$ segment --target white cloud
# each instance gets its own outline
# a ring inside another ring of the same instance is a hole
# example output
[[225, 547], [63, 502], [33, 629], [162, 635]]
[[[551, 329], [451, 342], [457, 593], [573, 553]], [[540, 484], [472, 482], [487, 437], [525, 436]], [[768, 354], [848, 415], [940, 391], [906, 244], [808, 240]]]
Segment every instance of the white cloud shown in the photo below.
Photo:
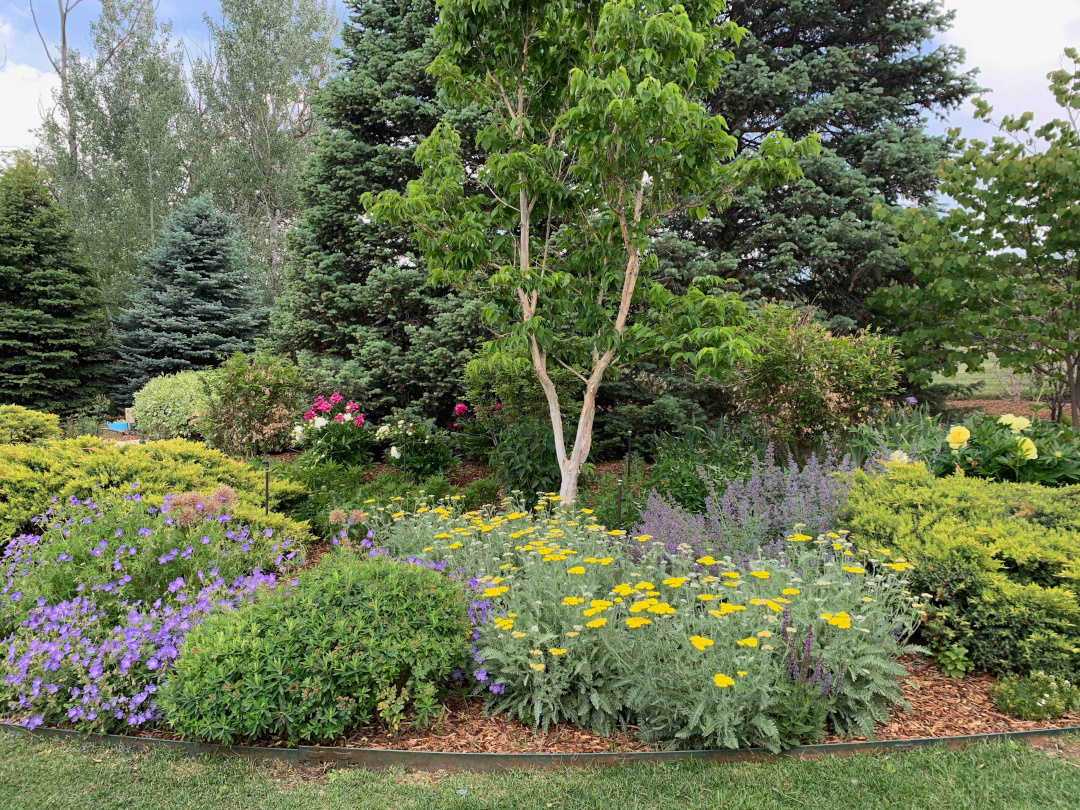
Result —
[[9, 62], [0, 71], [0, 96], [3, 100], [3, 113], [0, 117], [0, 150], [32, 147], [34, 143], [33, 129], [39, 127], [42, 121], [42, 112], [52, 105], [52, 91], [59, 87], [59, 80], [55, 73], [45, 72], [25, 64]]
[[[957, 10], [954, 27], [941, 38], [965, 49], [967, 67], [979, 67], [978, 83], [991, 91], [984, 96], [994, 108], [994, 116], [1034, 111], [1036, 123], [1060, 117], [1060, 110], [1048, 89], [1046, 74], [1062, 66], [1062, 52], [1068, 45], [1080, 47], [1080, 0], [1029, 0], [1019, 4], [1012, 0], [946, 0], [945, 5]], [[950, 125], [963, 127], [964, 133], [984, 137], [991, 131], [971, 118], [972, 106], [968, 103], [950, 115]]]

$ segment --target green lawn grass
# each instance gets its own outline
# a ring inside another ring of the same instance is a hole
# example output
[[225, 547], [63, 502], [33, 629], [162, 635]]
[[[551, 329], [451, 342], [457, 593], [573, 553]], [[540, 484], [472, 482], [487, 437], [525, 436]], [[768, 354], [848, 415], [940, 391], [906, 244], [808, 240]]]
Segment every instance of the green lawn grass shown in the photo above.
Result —
[[228, 758], [189, 758], [165, 751], [136, 752], [107, 748], [92, 748], [19, 734], [0, 739], [0, 809], [5, 810], [112, 810], [328, 810], [341, 807], [351, 810], [498, 810], [505, 808], [580, 810], [678, 810], [682, 808], [720, 810], [855, 810], [940, 808], [944, 810], [1011, 810], [1080, 807], [1080, 765], [1015, 742], [984, 744], [953, 752], [938, 747], [911, 752], [801, 761], [784, 757], [771, 762], [710, 765], [694, 763], [486, 775], [465, 774], [411, 775], [402, 771], [298, 770]]
[[1011, 375], [1009, 371], [1000, 367], [992, 354], [984, 363], [983, 371], [976, 373], [968, 372], [966, 367], [962, 363], [956, 375], [952, 377], [946, 377], [939, 373], [934, 375], [933, 382], [938, 383], [969, 385], [981, 381], [983, 386], [972, 396], [978, 399], [999, 399], [1011, 397], [1015, 388], [1021, 391], [1030, 384], [1024, 375]]

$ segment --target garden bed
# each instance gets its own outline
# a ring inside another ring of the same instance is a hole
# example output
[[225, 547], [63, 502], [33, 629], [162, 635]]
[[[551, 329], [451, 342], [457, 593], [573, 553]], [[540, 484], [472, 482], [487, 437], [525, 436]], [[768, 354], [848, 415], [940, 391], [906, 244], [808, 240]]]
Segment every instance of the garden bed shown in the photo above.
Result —
[[[632, 754], [660, 750], [635, 739], [633, 727], [607, 738], [566, 724], [556, 725], [543, 734], [518, 721], [501, 716], [484, 716], [481, 700], [457, 697], [450, 700], [445, 715], [432, 728], [407, 730], [393, 736], [383, 723], [362, 727], [333, 742], [338, 749], [493, 754]], [[907, 656], [901, 661], [910, 673], [904, 684], [904, 699], [913, 705], [911, 714], [897, 708], [888, 724], [878, 724], [876, 742], [936, 739], [1080, 727], [1080, 713], [1067, 714], [1055, 720], [1022, 721], [998, 712], [988, 690], [994, 679], [985, 673], [972, 673], [961, 679], [946, 677], [930, 657]], [[178, 735], [149, 728], [131, 732], [131, 737], [175, 741], [183, 739]], [[842, 738], [830, 733], [821, 744], [867, 742], [863, 737]], [[265, 740], [249, 744], [255, 748], [286, 748], [284, 741]]]

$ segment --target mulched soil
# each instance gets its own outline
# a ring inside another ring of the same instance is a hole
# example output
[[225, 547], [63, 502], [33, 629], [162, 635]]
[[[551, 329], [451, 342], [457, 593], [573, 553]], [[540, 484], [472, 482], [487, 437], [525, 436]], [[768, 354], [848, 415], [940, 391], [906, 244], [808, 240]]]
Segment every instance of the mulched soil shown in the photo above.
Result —
[[[1000, 416], [1006, 414], [1028, 417], [1032, 417], [1032, 403], [1028, 401], [1014, 402], [1007, 399], [988, 399], [984, 400], [950, 400], [948, 404], [950, 408], [964, 411], [968, 411], [977, 408], [982, 408], [984, 414], [988, 416]], [[1049, 418], [1050, 412], [1048, 408], [1044, 408], [1038, 411], [1037, 416], [1041, 418]]]
[[[951, 678], [943, 674], [930, 657], [912, 655], [900, 659], [910, 674], [904, 683], [903, 696], [912, 706], [911, 714], [897, 708], [888, 724], [879, 724], [876, 733], [877, 740], [890, 740], [995, 733], [1075, 726], [1080, 726], [1080, 713], [1067, 714], [1057, 720], [1025, 721], [1012, 718], [998, 711], [989, 692], [995, 678], [983, 672], [971, 673], [961, 679]], [[821, 742], [841, 742], [837, 736], [830, 735]], [[856, 736], [852, 741], [863, 740]]]
[[[422, 730], [407, 729], [394, 736], [382, 723], [356, 729], [334, 742], [334, 746], [355, 748], [474, 753], [566, 753], [641, 752], [655, 749], [635, 739], [633, 727], [606, 738], [566, 724], [556, 725], [543, 734], [518, 721], [501, 716], [485, 717], [480, 699], [452, 697], [445, 714], [433, 727]], [[988, 689], [995, 679], [981, 671], [957, 680], [944, 675], [929, 657], [911, 655], [900, 660], [910, 673], [904, 684], [904, 698], [912, 704], [911, 714], [897, 708], [889, 723], [877, 726], [876, 739], [881, 741], [969, 735], [1080, 726], [1080, 713], [1069, 714], [1055, 720], [1034, 722], [1013, 719], [996, 710]], [[1080, 762], [1080, 745], [1047, 745], [1046, 752]], [[177, 735], [145, 728], [134, 735], [162, 739], [181, 739]], [[256, 746], [284, 747], [283, 741], [261, 741]], [[830, 743], [846, 741], [832, 733], [820, 741]], [[847, 741], [862, 741], [866, 738], [854, 737]]]

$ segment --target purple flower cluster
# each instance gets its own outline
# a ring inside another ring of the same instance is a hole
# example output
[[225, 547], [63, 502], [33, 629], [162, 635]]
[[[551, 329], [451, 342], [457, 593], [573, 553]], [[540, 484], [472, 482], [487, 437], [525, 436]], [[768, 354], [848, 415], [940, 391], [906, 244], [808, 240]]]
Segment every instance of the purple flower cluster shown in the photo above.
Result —
[[[669, 554], [677, 554], [682, 546], [698, 557], [708, 548], [734, 556], [771, 557], [782, 554], [783, 542], [799, 523], [805, 533], [813, 535], [834, 529], [846, 499], [854, 466], [849, 459], [829, 450], [820, 456], [813, 454], [801, 466], [791, 459], [785, 464], [778, 462], [770, 445], [763, 460], [755, 460], [748, 478], [721, 482], [705, 481], [708, 489], [704, 514], [695, 514], [664, 498], [655, 490], [649, 495], [639, 522], [630, 532], [631, 536], [651, 535], [650, 545], [662, 545]], [[631, 542], [630, 551], [642, 552], [642, 544]]]
[[[71, 500], [66, 508], [51, 509], [35, 521], [41, 527], [42, 535], [21, 535], [10, 542], [4, 554], [6, 571], [0, 594], [10, 594], [10, 601], [0, 600], [0, 656], [0, 712], [30, 729], [46, 724], [69, 724], [83, 730], [116, 730], [152, 722], [159, 717], [154, 697], [178, 657], [187, 633], [210, 613], [232, 609], [253, 598], [258, 589], [279, 587], [284, 566], [297, 557], [288, 540], [256, 552], [249, 549], [255, 537], [247, 527], [211, 530], [220, 543], [208, 549], [209, 535], [198, 545], [179, 545], [159, 554], [178, 534], [165, 516], [168, 510], [144, 510], [142, 517], [99, 507], [91, 501]], [[68, 537], [67, 527], [76, 523], [106, 540], [81, 544], [81, 535]], [[262, 572], [263, 561], [277, 553], [277, 570]], [[140, 530], [111, 529], [126, 518]], [[66, 543], [66, 551], [56, 554], [47, 549], [54, 542]], [[27, 590], [38, 597], [27, 606], [23, 597]], [[139, 543], [121, 543], [126, 533]], [[273, 533], [269, 529], [258, 535], [269, 540]], [[96, 520], [112, 526], [90, 527]]]

